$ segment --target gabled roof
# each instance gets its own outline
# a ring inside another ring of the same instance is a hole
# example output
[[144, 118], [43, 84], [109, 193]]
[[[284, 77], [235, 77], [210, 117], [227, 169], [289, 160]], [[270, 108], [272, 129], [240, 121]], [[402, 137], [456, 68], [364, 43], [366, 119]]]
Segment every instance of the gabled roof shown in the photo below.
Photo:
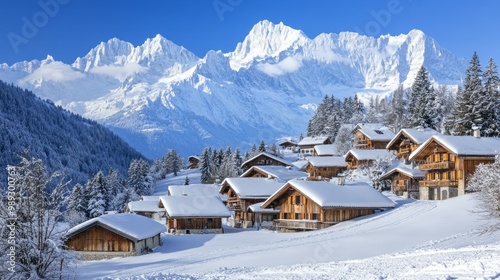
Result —
[[403, 136], [407, 138], [414, 143], [418, 145], [419, 145], [423, 143], [431, 137], [431, 136], [441, 134], [441, 133], [433, 129], [429, 128], [418, 129], [410, 128], [405, 128], [407, 129], [402, 129], [394, 136], [392, 140], [388, 143], [387, 148], [388, 149], [399, 141], [401, 138]]
[[492, 137], [481, 137], [477, 138], [472, 136], [460, 136], [438, 135], [434, 135], [421, 145], [414, 151], [410, 154], [409, 159], [412, 160], [419, 156], [420, 153], [426, 149], [434, 149], [433, 142], [459, 157], [471, 157], [475, 156], [482, 157], [493, 157], [500, 154], [500, 138]]
[[68, 231], [68, 237], [73, 236], [93, 226], [98, 225], [126, 238], [135, 242], [141, 240], [151, 237], [166, 231], [166, 227], [160, 223], [146, 217], [140, 215], [128, 213], [123, 213], [119, 214], [108, 214], [97, 217], [84, 222], [72, 228]]
[[158, 202], [159, 198], [159, 196], [141, 196], [141, 200], [144, 201], [153, 201]]
[[231, 213], [218, 196], [161, 196], [160, 200], [164, 207], [165, 207], [166, 215], [171, 218], [200, 218], [198, 217], [215, 218], [230, 217]]
[[279, 213], [280, 211], [279, 209], [263, 208], [261, 207], [264, 202], [258, 202], [260, 203], [253, 204], [249, 206], [248, 205], [247, 211], [250, 211], [254, 213]]
[[319, 145], [324, 144], [327, 142], [328, 138], [327, 136], [317, 136], [315, 137], [306, 137], [299, 141], [298, 146]]
[[156, 201], [150, 200], [136, 201], [132, 201], [127, 204], [127, 206], [130, 212], [162, 212], [165, 210], [163, 209], [158, 207], [158, 198]]
[[337, 145], [335, 144], [326, 144], [322, 145], [316, 145], [314, 148], [315, 151], [317, 155], [322, 156], [330, 156], [339, 155], [339, 153], [337, 149]]
[[296, 146], [297, 144], [298, 143], [294, 140], [288, 139], [289, 140], [284, 140], [278, 143], [280, 144], [277, 145], [281, 146], [286, 144], [290, 144]]
[[260, 173], [269, 175], [272, 177], [277, 179], [278, 181], [285, 182], [291, 179], [306, 177], [309, 175], [305, 172], [301, 171], [296, 167], [292, 166], [288, 167], [280, 166], [252, 166], [252, 167], [239, 176], [242, 178], [247, 178], [247, 176], [255, 171]]
[[276, 156], [272, 155], [268, 153], [262, 152], [251, 158], [241, 164], [241, 167], [243, 167], [246, 165], [259, 157], [264, 156], [262, 157], [267, 157], [273, 160], [281, 163], [284, 165], [288, 166], [292, 166], [292, 164], [285, 160]]
[[198, 156], [191, 155], [193, 156], [189, 156], [188, 159], [188, 160], [193, 159], [200, 161], [202, 159]]
[[231, 187], [240, 199], [265, 199], [272, 195], [277, 190], [285, 184], [283, 183], [272, 179], [264, 178], [226, 178], [221, 185], [220, 193], [226, 193]]
[[220, 186], [215, 184], [192, 184], [188, 185], [168, 185], [168, 191], [171, 196], [189, 196], [193, 195], [210, 196], [216, 196], [219, 194], [219, 190]]
[[378, 141], [390, 141], [395, 135], [390, 129], [379, 123], [375, 123], [371, 124], [357, 124], [354, 130], [356, 131], [356, 130], [360, 132], [373, 141], [373, 140]]
[[344, 157], [342, 156], [331, 156], [315, 157], [311, 156], [313, 157], [308, 157], [306, 158], [308, 162], [312, 165], [316, 167], [345, 167], [348, 165], [347, 164]]
[[402, 164], [401, 164], [396, 167], [390, 170], [381, 176], [381, 179], [387, 179], [391, 176], [397, 173], [400, 173], [405, 175], [411, 178], [417, 179], [426, 177], [425, 176], [425, 172], [418, 169], [418, 167], [412, 167], [412, 165]]
[[385, 196], [366, 183], [362, 182], [356, 182], [348, 183], [340, 186], [333, 182], [296, 180], [291, 180], [284, 186], [265, 201], [262, 206], [266, 208], [270, 206], [273, 201], [278, 198], [291, 188], [301, 193], [316, 204], [322, 208], [377, 208], [394, 207], [394, 202], [389, 199]]
[[345, 157], [346, 159], [350, 156], [352, 156], [358, 160], [360, 161], [363, 160], [375, 160], [378, 158], [394, 158], [394, 155], [385, 149], [353, 149], [349, 150]]

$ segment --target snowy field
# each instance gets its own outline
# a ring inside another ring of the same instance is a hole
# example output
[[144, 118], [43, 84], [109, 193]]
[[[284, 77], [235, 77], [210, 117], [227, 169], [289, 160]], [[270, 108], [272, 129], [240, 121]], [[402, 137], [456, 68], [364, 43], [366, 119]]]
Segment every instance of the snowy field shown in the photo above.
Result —
[[[481, 234], [488, 223], [477, 211], [475, 195], [470, 194], [444, 201], [418, 201], [406, 199], [385, 193], [398, 204], [395, 209], [351, 220], [323, 230], [297, 233], [278, 233], [266, 230], [225, 228], [226, 234], [179, 235], [163, 234], [163, 245], [150, 254], [141, 256], [100, 261], [80, 262], [77, 269], [78, 279], [361, 279], [500, 279], [500, 232]], [[168, 184], [184, 184], [185, 175], [189, 175], [191, 183], [200, 183], [193, 170], [158, 183], [157, 194], [164, 194]]]

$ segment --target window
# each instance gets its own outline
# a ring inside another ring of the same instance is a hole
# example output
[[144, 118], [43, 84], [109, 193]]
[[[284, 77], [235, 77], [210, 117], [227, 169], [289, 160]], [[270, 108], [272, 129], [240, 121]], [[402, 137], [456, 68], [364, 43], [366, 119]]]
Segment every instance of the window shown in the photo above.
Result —
[[300, 219], [300, 213], [295, 213], [295, 219], [298, 220]]
[[190, 225], [192, 224], [192, 219], [190, 218], [189, 217], [186, 221], [187, 224]]
[[316, 213], [312, 213], [311, 216], [311, 220], [318, 220], [318, 214]]
[[300, 205], [301, 203], [301, 197], [302, 196], [299, 195], [295, 196], [295, 203], [296, 205]]
[[283, 213], [283, 219], [288, 219], [288, 213]]
[[383, 135], [381, 134], [385, 134], [381, 131], [379, 130], [374, 130], [375, 133]]
[[213, 223], [213, 218], [207, 218], [207, 222], [209, 223]]

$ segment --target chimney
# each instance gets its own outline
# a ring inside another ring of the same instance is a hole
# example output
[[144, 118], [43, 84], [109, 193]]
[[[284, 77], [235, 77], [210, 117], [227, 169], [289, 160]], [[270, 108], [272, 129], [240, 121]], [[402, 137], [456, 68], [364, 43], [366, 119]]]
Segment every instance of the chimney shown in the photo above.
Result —
[[336, 183], [340, 186], [343, 186], [345, 183], [345, 173], [338, 173], [337, 175], [338, 179], [338, 183]]
[[424, 127], [422, 126], [418, 126], [415, 128], [419, 131], [423, 131], [422, 132], [424, 131]]
[[476, 126], [474, 126], [472, 128], [473, 132], [473, 136], [474, 138], [478, 138], [482, 137], [480, 135], [480, 128]]

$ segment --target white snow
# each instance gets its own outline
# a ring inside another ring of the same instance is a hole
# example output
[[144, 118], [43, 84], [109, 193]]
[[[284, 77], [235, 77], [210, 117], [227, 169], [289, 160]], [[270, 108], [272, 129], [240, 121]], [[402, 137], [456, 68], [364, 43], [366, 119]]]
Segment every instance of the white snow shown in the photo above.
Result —
[[187, 217], [230, 217], [231, 213], [218, 196], [161, 196], [160, 199], [165, 209], [167, 216], [172, 218]]
[[324, 136], [318, 136], [316, 137], [304, 137], [300, 142], [299, 140], [298, 146], [303, 146], [316, 145], [320, 145], [324, 144], [328, 137]]
[[424, 149], [430, 142], [434, 141], [438, 143], [458, 156], [494, 156], [500, 154], [500, 138], [490, 137], [481, 137], [477, 138], [472, 136], [461, 136], [439, 135], [434, 135], [416, 149], [409, 157], [410, 161], [412, 159]]
[[269, 208], [262, 208], [262, 206], [264, 202], [258, 202], [260, 203], [253, 204], [249, 206], [248, 205], [248, 210], [250, 210], [254, 213], [279, 213], [280, 211], [279, 209], [277, 210]]
[[393, 138], [388, 144], [387, 147], [388, 148], [393, 145], [396, 141], [398, 139], [402, 136], [404, 136], [411, 140], [414, 143], [419, 145], [423, 143], [428, 140], [428, 139], [434, 135], [440, 134], [441, 133], [433, 129], [429, 128], [415, 129], [407, 128], [405, 129], [401, 129]]
[[336, 144], [327, 144], [323, 145], [316, 145], [314, 148], [315, 151], [318, 156], [332, 156], [339, 155], [338, 151], [337, 146]]
[[163, 212], [166, 210], [158, 207], [159, 202], [159, 198], [158, 197], [156, 201], [152, 200], [134, 201], [129, 202], [128, 204], [128, 208], [130, 212]]
[[350, 154], [358, 160], [360, 161], [363, 160], [375, 160], [378, 158], [394, 158], [395, 156], [391, 153], [385, 149], [350, 149], [346, 155], [346, 157]]
[[281, 158], [270, 154], [265, 152], [262, 152], [250, 158], [241, 164], [242, 167], [251, 162], [257, 158], [262, 157], [262, 156], [265, 157], [275, 160], [275, 161], [283, 163], [284, 165], [291, 166], [291, 163], [290, 163], [285, 160]]
[[417, 166], [413, 167], [411, 166], [413, 165], [409, 164], [400, 163], [399, 165], [392, 169], [381, 175], [381, 179], [387, 178], [390, 175], [397, 172], [397, 173], [401, 173], [406, 175], [412, 178], [424, 178], [426, 172], [419, 170]]
[[313, 166], [318, 167], [343, 167], [347, 166], [347, 164], [344, 157], [342, 156], [312, 156], [310, 157], [306, 157], [306, 160], [310, 162]]
[[244, 178], [246, 177], [255, 170], [256, 170], [269, 175], [279, 181], [284, 183], [292, 179], [301, 178], [307, 177], [309, 175], [305, 172], [301, 171], [297, 168], [293, 166], [288, 167], [280, 166], [270, 166], [272, 165], [259, 166], [255, 165], [257, 166], [253, 166], [242, 174], [240, 177]]
[[381, 124], [360, 124], [357, 126], [358, 130], [368, 138], [372, 140], [392, 140], [395, 135], [390, 129], [386, 127]]
[[240, 199], [251, 198], [261, 198], [266, 199], [282, 187], [285, 183], [276, 180], [265, 178], [259, 178], [253, 177], [251, 178], [226, 178], [222, 183], [221, 192], [229, 187], [233, 189]]

